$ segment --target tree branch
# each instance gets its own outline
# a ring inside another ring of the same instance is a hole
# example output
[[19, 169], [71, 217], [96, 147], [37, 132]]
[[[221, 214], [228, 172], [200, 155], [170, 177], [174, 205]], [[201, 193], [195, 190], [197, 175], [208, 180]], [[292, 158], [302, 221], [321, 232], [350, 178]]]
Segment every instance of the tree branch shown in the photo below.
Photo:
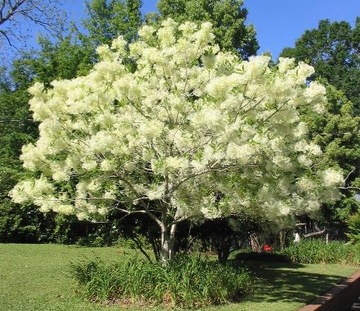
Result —
[[4, 19], [3, 18], [3, 12], [5, 7], [6, 1], [7, 0], [2, 0], [2, 2], [0, 10], [0, 20]]
[[326, 231], [326, 229], [322, 229], [324, 230], [314, 232], [307, 234], [304, 235], [304, 239], [305, 238], [311, 237], [324, 234]]
[[6, 1], [4, 0], [3, 1], [1, 9], [1, 14], [0, 25], [4, 24], [7, 21], [13, 16], [18, 13], [17, 11], [19, 8], [26, 0], [20, 0], [16, 1], [14, 5], [11, 5], [10, 1], [9, 3], [8, 1], [9, 7], [9, 9], [5, 15], [4, 17], [3, 15], [4, 9], [6, 5]]
[[135, 236], [131, 236], [130, 238], [137, 246], [140, 251], [147, 259], [151, 264], [152, 262], [151, 257], [147, 253], [144, 248], [143, 245], [143, 243]]
[[338, 189], [345, 190], [355, 190], [360, 191], [360, 187], [347, 186], [345, 187], [338, 187]]
[[347, 181], [351, 174], [355, 172], [356, 168], [354, 167], [348, 174], [345, 179], [344, 182], [345, 185]]
[[20, 51], [16, 46], [12, 44], [10, 39], [6, 33], [5, 31], [0, 30], [0, 34], [3, 35], [3, 36], [11, 47], [15, 48], [17, 51]]

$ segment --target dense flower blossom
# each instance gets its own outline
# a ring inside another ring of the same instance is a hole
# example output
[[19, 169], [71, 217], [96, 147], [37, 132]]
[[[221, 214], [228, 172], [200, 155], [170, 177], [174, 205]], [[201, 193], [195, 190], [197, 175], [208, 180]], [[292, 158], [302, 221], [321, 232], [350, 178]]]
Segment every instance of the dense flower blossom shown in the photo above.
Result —
[[[141, 209], [149, 213], [148, 204], [153, 201], [174, 223], [188, 217], [212, 217], [246, 211], [276, 220], [280, 217], [317, 210], [323, 201], [337, 198], [336, 187], [344, 181], [342, 175], [333, 168], [319, 173], [314, 165], [321, 154], [320, 147], [306, 140], [307, 126], [299, 120], [298, 107], [305, 105], [319, 114], [326, 100], [324, 86], [315, 82], [306, 85], [306, 78], [314, 72], [313, 68], [303, 63], [296, 65], [293, 59], [280, 58], [277, 67], [269, 66], [269, 56], [255, 56], [244, 62], [233, 55], [222, 51], [215, 45], [210, 23], [205, 23], [198, 27], [190, 21], [178, 26], [173, 20], [166, 20], [160, 29], [145, 25], [139, 32], [139, 40], [129, 45], [120, 37], [114, 40], [111, 46], [100, 46], [97, 50], [101, 60], [88, 75], [71, 80], [53, 81], [50, 89], [36, 82], [29, 90], [32, 96], [30, 104], [34, 119], [39, 122], [40, 137], [37, 142], [23, 147], [21, 158], [26, 168], [37, 173], [33, 179], [22, 181], [11, 192], [14, 201], [20, 203], [32, 201], [44, 211], [54, 210], [60, 213], [75, 214], [81, 219], [87, 219], [119, 206], [129, 211]], [[214, 195], [218, 190], [225, 194], [219, 201]]]

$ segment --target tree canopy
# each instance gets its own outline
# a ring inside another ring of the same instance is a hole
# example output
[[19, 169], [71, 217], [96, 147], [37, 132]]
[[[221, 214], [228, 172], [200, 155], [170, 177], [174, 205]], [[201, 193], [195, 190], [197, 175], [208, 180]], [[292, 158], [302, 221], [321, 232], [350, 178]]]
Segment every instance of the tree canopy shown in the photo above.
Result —
[[315, 115], [310, 111], [302, 110], [302, 117], [309, 125], [309, 134], [321, 147], [324, 153], [322, 160], [322, 166], [336, 165], [341, 168], [347, 177], [346, 187], [343, 191], [344, 197], [333, 207], [324, 209], [326, 218], [331, 219], [338, 226], [339, 220], [344, 221], [348, 215], [356, 209], [359, 203], [354, 196], [359, 191], [360, 179], [360, 156], [359, 149], [360, 143], [359, 120], [360, 104], [360, 95], [358, 84], [360, 77], [360, 60], [359, 56], [360, 46], [360, 19], [358, 18], [353, 28], [347, 21], [331, 22], [327, 20], [320, 21], [317, 29], [308, 30], [296, 41], [295, 48], [287, 48], [283, 50], [282, 56], [293, 57], [298, 61], [305, 61], [315, 67], [315, 72], [310, 79], [321, 81], [327, 85], [328, 102], [326, 106], [326, 112], [322, 115]]
[[115, 38], [121, 35], [129, 42], [133, 41], [136, 38], [137, 32], [142, 23], [141, 8], [142, 4], [142, 0], [127, 0], [123, 1], [115, 0], [88, 0], [86, 3], [87, 18], [83, 22], [89, 33], [89, 38], [94, 46], [97, 46], [101, 44], [109, 44]]
[[239, 56], [245, 59], [256, 54], [259, 47], [256, 38], [256, 32], [253, 25], [246, 25], [245, 22], [247, 15], [247, 11], [243, 6], [243, 0], [199, 0], [195, 1], [189, 0], [159, 0], [157, 4], [159, 12], [158, 18], [160, 21], [169, 18], [171, 18], [180, 23], [190, 21], [201, 23], [207, 21], [212, 23], [215, 36], [215, 42], [223, 49], [234, 52]]
[[315, 67], [315, 75], [311, 78], [315, 79], [318, 77], [325, 78], [330, 84], [343, 91], [347, 98], [352, 101], [358, 114], [360, 110], [360, 91], [358, 85], [360, 78], [360, 59], [359, 55], [360, 49], [360, 18], [357, 18], [354, 28], [346, 21], [336, 22], [331, 22], [327, 20], [320, 21], [317, 29], [308, 30], [296, 41], [295, 48], [285, 48], [281, 54], [284, 57], [293, 57], [298, 61], [304, 61]]
[[[1, 164], [0, 177], [0, 240], [8, 242], [12, 241], [16, 242], [53, 241], [69, 242], [68, 237], [72, 236], [71, 241], [74, 242], [81, 234], [78, 220], [70, 226], [74, 221], [74, 217], [67, 216], [50, 213], [45, 217], [32, 205], [26, 205], [22, 206], [9, 202], [8, 192], [24, 174], [19, 157], [23, 145], [35, 140], [38, 136], [37, 125], [32, 119], [28, 104], [29, 98], [28, 87], [36, 80], [51, 88], [50, 82], [56, 79], [69, 79], [81, 75], [86, 74], [96, 61], [95, 49], [99, 42], [110, 42], [109, 35], [128, 34], [132, 33], [135, 37], [138, 26], [135, 22], [130, 30], [130, 21], [134, 15], [141, 19], [139, 9], [140, 1], [118, 1], [104, 4], [106, 13], [102, 14], [100, 0], [88, 1], [88, 8], [91, 12], [86, 20], [88, 24], [97, 27], [95, 33], [89, 26], [88, 33], [83, 34], [75, 28], [66, 29], [55, 37], [48, 38], [42, 35], [38, 38], [38, 49], [24, 50], [19, 54], [11, 53], [16, 59], [12, 60], [7, 56], [6, 61], [13, 63], [1, 72], [0, 126], [2, 135], [1, 140], [0, 160]], [[47, 17], [52, 16], [51, 22], [56, 22], [56, 17], [60, 17], [62, 13], [56, 6], [57, 2], [51, 2], [52, 8], [42, 17], [45, 22]], [[18, 29], [14, 28], [19, 34], [28, 35], [25, 28], [26, 23]], [[106, 30], [106, 25], [113, 23], [112, 34]], [[46, 9], [47, 4], [36, 0], [41, 9]], [[15, 9], [26, 10], [25, 1], [24, 5]], [[13, 18], [18, 22], [23, 21], [15, 16]], [[19, 48], [27, 49], [22, 43]], [[62, 24], [58, 22], [57, 26], [61, 28]], [[127, 37], [130, 41], [135, 38]], [[110, 16], [116, 19], [111, 21]], [[72, 228], [77, 228], [75, 233]], [[6, 13], [4, 7], [2, 13]], [[42, 233], [46, 229], [46, 234]]]
[[[196, 217], [212, 218], [244, 211], [273, 219], [291, 214], [315, 211], [320, 207], [320, 202], [337, 198], [338, 192], [335, 186], [343, 182], [342, 174], [331, 167], [319, 172], [313, 164], [321, 153], [320, 147], [305, 139], [307, 125], [299, 121], [298, 108], [305, 105], [315, 113], [322, 111], [325, 100], [325, 88], [317, 82], [305, 85], [306, 78], [313, 73], [313, 68], [302, 63], [296, 66], [292, 60], [282, 59], [276, 68], [269, 68], [270, 57], [261, 56], [242, 61], [232, 53], [218, 51], [210, 23], [203, 23], [200, 27], [190, 21], [180, 25], [168, 18], [159, 29], [145, 25], [139, 32], [139, 39], [130, 45], [121, 37], [113, 41], [111, 46], [103, 45], [97, 49], [101, 60], [88, 75], [69, 80], [55, 80], [47, 90], [38, 82], [29, 90], [33, 97], [30, 104], [34, 119], [39, 123], [40, 136], [37, 142], [23, 147], [21, 158], [26, 169], [36, 172], [35, 177], [20, 182], [12, 191], [13, 200], [19, 203], [30, 201], [39, 206], [44, 213], [51, 210], [66, 214], [75, 214], [83, 220], [105, 214], [114, 208], [126, 213], [139, 213], [148, 215], [160, 228], [162, 257], [165, 262], [173, 257], [176, 225], [185, 219]], [[125, 64], [130, 57], [136, 64], [134, 73]]]

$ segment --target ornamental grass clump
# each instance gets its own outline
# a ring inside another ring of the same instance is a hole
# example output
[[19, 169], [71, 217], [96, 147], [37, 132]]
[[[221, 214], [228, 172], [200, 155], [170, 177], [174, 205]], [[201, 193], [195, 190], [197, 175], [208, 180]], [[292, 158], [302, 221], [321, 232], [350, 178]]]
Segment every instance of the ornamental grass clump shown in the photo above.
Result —
[[291, 261], [295, 263], [310, 264], [316, 264], [320, 263], [329, 264], [339, 263], [356, 265], [360, 264], [359, 245], [355, 245], [347, 244], [341, 241], [332, 241], [328, 243], [322, 240], [315, 239], [313, 240], [306, 240], [299, 243], [293, 244], [281, 251], [282, 254], [287, 256]]
[[252, 285], [252, 280], [250, 275], [246, 270], [235, 268], [229, 265], [223, 265], [200, 256], [178, 256], [165, 266], [158, 263], [151, 263], [147, 261], [131, 258], [124, 262], [106, 263], [99, 259], [91, 261], [85, 261], [72, 264], [71, 269], [72, 275], [81, 287], [86, 297], [93, 301], [100, 302], [127, 303], [152, 305], [159, 304], [176, 307], [189, 308], [223, 304], [233, 301], [238, 301], [251, 291]]

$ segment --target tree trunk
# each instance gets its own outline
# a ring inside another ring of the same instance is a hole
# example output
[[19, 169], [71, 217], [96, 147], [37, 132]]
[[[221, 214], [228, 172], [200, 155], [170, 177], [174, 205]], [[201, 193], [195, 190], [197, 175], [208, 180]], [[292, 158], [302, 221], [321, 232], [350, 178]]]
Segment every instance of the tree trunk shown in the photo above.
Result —
[[286, 231], [287, 230], [283, 229], [282, 230], [281, 229], [279, 233], [279, 237], [280, 247], [282, 251], [285, 248], [286, 244]]
[[215, 246], [216, 252], [218, 256], [218, 261], [223, 264], [225, 264], [231, 252], [232, 241], [233, 241], [231, 237], [227, 236], [223, 237], [222, 236], [218, 236], [218, 237], [213, 238], [213, 243], [211, 243]]
[[173, 224], [169, 226], [164, 225], [161, 229], [161, 262], [165, 265], [174, 257], [175, 235], [176, 228], [176, 224]]
[[250, 239], [250, 243], [252, 251], [255, 252], [260, 253], [262, 250], [261, 244], [260, 244], [258, 236], [256, 233], [251, 233], [249, 237]]

